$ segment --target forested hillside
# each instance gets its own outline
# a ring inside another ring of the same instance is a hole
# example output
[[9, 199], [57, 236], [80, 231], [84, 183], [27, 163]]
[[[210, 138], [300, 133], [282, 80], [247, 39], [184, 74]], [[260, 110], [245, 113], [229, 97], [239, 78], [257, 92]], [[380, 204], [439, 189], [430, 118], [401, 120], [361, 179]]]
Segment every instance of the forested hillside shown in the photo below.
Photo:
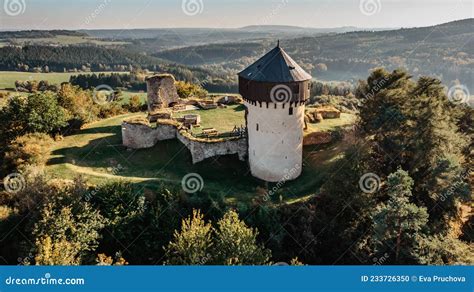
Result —
[[[467, 19], [430, 27], [371, 32], [366, 31], [337, 34], [331, 34], [282, 40], [282, 45], [289, 54], [318, 79], [329, 80], [341, 80], [360, 79], [367, 75], [368, 71], [375, 67], [385, 67], [389, 69], [404, 67], [413, 75], [435, 75], [443, 79], [446, 84], [458, 78], [462, 83], [472, 86], [472, 77], [474, 73], [474, 19]], [[155, 56], [188, 65], [197, 65], [232, 74], [242, 69], [276, 44], [276, 40], [260, 40], [252, 42], [197, 46], [164, 51]]]
[[63, 30], [27, 30], [23, 31], [0, 31], [0, 39], [23, 38], [50, 38], [58, 36], [88, 36], [86, 33], [77, 31]]
[[9, 46], [0, 48], [0, 70], [13, 71], [59, 72], [75, 70], [82, 71], [129, 71], [135, 68], [147, 69], [153, 71], [165, 71], [176, 75], [178, 79], [187, 80], [205, 79], [212, 74], [203, 69], [195, 68], [190, 68], [180, 65], [170, 65], [168, 61], [166, 62], [157, 58], [117, 49], [111, 49], [98, 46], [64, 46], [60, 47], [50, 46], [32, 46], [18, 47]]
[[254, 25], [240, 28], [180, 28], [158, 29], [104, 30], [81, 30], [80, 32], [84, 33], [94, 38], [105, 39], [112, 41], [124, 41], [129, 43], [125, 49], [140, 52], [145, 52], [149, 54], [154, 54], [161, 50], [191, 46], [210, 44], [233, 42], [247, 42], [250, 40], [258, 40], [282, 38], [292, 38], [306, 36], [313, 36], [328, 33], [340, 33], [361, 30], [355, 27], [325, 28], [310, 28], [294, 26], [270, 25]]
[[[251, 26], [238, 29], [163, 29], [127, 30], [119, 33], [115, 30], [73, 31], [29, 31], [0, 33], [0, 38], [27, 39], [30, 45], [24, 45], [0, 47], [0, 70], [37, 72], [90, 71], [129, 71], [136, 68], [175, 74], [178, 79], [199, 83], [208, 90], [222, 92], [236, 92], [236, 74], [276, 45], [277, 39], [281, 39], [281, 44], [292, 57], [318, 80], [329, 81], [348, 81], [355, 85], [359, 79], [365, 78], [370, 70], [376, 67], [384, 67], [389, 70], [403, 68], [415, 77], [426, 75], [436, 76], [449, 86], [458, 81], [473, 91], [474, 61], [474, 19], [467, 19], [429, 27], [392, 30], [345, 32], [354, 28], [324, 29], [278, 26]], [[33, 40], [72, 41], [67, 37], [80, 38], [87, 43], [71, 45], [61, 44], [39, 45]]]

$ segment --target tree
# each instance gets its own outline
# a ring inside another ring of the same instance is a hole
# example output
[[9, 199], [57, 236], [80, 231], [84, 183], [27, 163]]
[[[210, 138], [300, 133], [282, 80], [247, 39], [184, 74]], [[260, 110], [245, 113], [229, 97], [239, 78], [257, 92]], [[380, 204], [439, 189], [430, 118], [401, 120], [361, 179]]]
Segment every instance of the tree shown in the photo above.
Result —
[[[359, 186], [361, 177], [367, 173], [373, 171], [371, 164], [372, 160], [370, 148], [365, 142], [353, 146], [346, 150], [343, 157], [328, 171], [327, 178], [320, 190], [314, 190], [318, 194], [307, 206], [312, 212], [305, 216], [299, 216], [303, 219], [296, 219], [297, 222], [308, 220], [313, 213], [312, 228], [306, 228], [304, 224], [294, 224], [301, 235], [291, 235], [300, 242], [304, 242], [303, 246], [313, 247], [304, 252], [308, 254], [311, 252], [310, 256], [301, 257], [303, 262], [320, 264], [327, 263], [347, 264], [360, 263], [367, 263], [371, 260], [368, 256], [370, 251], [366, 243], [370, 237], [368, 230], [372, 227], [372, 213], [381, 196], [379, 189], [381, 185], [374, 181], [373, 188], [364, 192]], [[302, 241], [300, 237], [311, 239], [308, 243]], [[293, 206], [297, 210], [303, 208]], [[297, 243], [294, 248], [298, 248]], [[290, 212], [289, 216], [294, 215]]]
[[373, 236], [377, 251], [388, 248], [394, 249], [395, 257], [395, 262], [399, 263], [401, 254], [406, 257], [409, 257], [415, 246], [417, 240], [421, 234], [422, 230], [428, 221], [428, 214], [425, 208], [419, 207], [409, 201], [412, 196], [413, 181], [410, 177], [407, 172], [400, 169], [398, 171], [388, 176], [387, 189], [389, 200], [379, 205], [376, 209], [373, 215], [374, 232]]
[[141, 98], [137, 95], [133, 95], [130, 99], [128, 104], [127, 105], [127, 109], [131, 112], [137, 112], [141, 111], [144, 107], [144, 103], [142, 103]]
[[130, 240], [139, 237], [145, 228], [143, 218], [145, 210], [145, 200], [144, 196], [137, 192], [133, 187], [131, 183], [119, 182], [114, 182], [95, 187], [89, 191], [90, 202], [101, 214], [106, 220], [106, 225], [108, 232], [103, 236], [102, 245], [108, 250], [118, 250], [124, 247], [122, 245]]
[[6, 145], [19, 136], [29, 133], [40, 133], [53, 134], [59, 132], [60, 128], [67, 125], [65, 110], [58, 104], [56, 96], [50, 92], [45, 93], [31, 94], [28, 97], [14, 96], [8, 101], [7, 105], [0, 109], [0, 123], [3, 125], [0, 129], [0, 143]]
[[211, 224], [205, 222], [203, 218], [204, 216], [199, 211], [193, 210], [192, 216], [182, 220], [181, 232], [175, 231], [173, 239], [166, 248], [166, 253], [167, 259], [166, 264], [181, 265], [202, 265], [207, 263], [212, 256], [211, 253], [211, 248], [213, 244], [212, 239], [212, 229]]
[[405, 164], [408, 168], [415, 182], [416, 201], [426, 206], [430, 211], [430, 217], [433, 227], [439, 232], [446, 232], [449, 227], [450, 220], [457, 217], [458, 211], [457, 203], [470, 200], [470, 193], [467, 180], [467, 175], [463, 175], [462, 161], [464, 161], [463, 152], [467, 144], [467, 137], [458, 129], [457, 110], [453, 104], [449, 102], [441, 82], [435, 78], [421, 77], [410, 94], [417, 97], [414, 99], [410, 99], [405, 110], [408, 121], [402, 129], [406, 134], [404, 144], [407, 150], [407, 160]]
[[180, 232], [175, 231], [173, 239], [165, 249], [167, 259], [165, 264], [186, 265], [201, 265], [208, 264], [231, 265], [247, 265], [268, 264], [271, 255], [269, 250], [258, 244], [256, 239], [258, 232], [256, 229], [250, 228], [242, 221], [240, 221], [236, 212], [231, 210], [224, 214], [223, 218], [218, 221], [216, 230], [212, 227], [211, 223], [206, 223], [200, 211], [193, 210], [192, 216], [183, 220]]
[[42, 93], [36, 94], [29, 95], [27, 99], [26, 118], [26, 132], [54, 133], [59, 131], [61, 127], [67, 126], [66, 120], [66, 116], [63, 108], [60, 107], [54, 94], [50, 93]]
[[7, 172], [13, 170], [13, 169], [18, 170], [28, 165], [34, 165], [38, 167], [43, 166], [46, 162], [53, 141], [50, 136], [42, 133], [31, 133], [17, 138], [8, 145], [5, 155], [4, 165], [7, 169]]
[[68, 115], [70, 120], [69, 119], [70, 126], [73, 126], [75, 128], [79, 128], [85, 123], [90, 122], [96, 119], [99, 113], [99, 109], [98, 105], [93, 103], [92, 92], [80, 89], [78, 86], [74, 86], [68, 83], [63, 83], [60, 88], [57, 95], [59, 105], [64, 108]]
[[467, 135], [458, 127], [463, 125], [459, 112], [455, 105], [449, 101], [440, 80], [429, 77], [422, 77], [415, 83], [405, 71], [396, 70], [390, 73], [382, 69], [376, 69], [369, 77], [366, 82], [362, 82], [357, 91], [358, 97], [364, 101], [360, 111], [360, 118], [359, 127], [364, 137], [369, 140], [373, 154], [373, 169], [377, 169], [382, 176], [386, 176], [395, 171], [399, 166], [406, 170], [414, 181], [413, 190], [413, 202], [420, 206], [425, 206], [430, 214], [431, 227], [433, 231], [446, 233], [449, 228], [451, 221], [456, 219], [458, 214], [457, 204], [469, 200], [468, 182], [463, 170], [462, 162], [466, 160], [464, 156], [467, 145]]
[[315, 67], [318, 73], [319, 72], [326, 72], [328, 69], [327, 65], [324, 63], [318, 63]]
[[419, 239], [414, 252], [419, 264], [426, 265], [474, 265], [474, 246], [473, 246], [451, 236], [442, 236], [436, 235], [434, 236], [424, 236]]
[[239, 220], [238, 215], [235, 211], [230, 210], [218, 221], [215, 233], [215, 242], [213, 255], [217, 264], [234, 265], [259, 265], [268, 264], [270, 257], [270, 250], [266, 249], [264, 246], [257, 243], [258, 230], [248, 227], [243, 221]]
[[128, 265], [128, 262], [119, 254], [116, 255], [115, 259], [105, 254], [98, 254], [96, 261], [97, 261], [97, 265], [107, 266], [114, 265], [119, 266]]
[[[41, 212], [39, 221], [34, 225], [33, 234], [36, 238], [37, 257], [43, 262], [56, 262], [56, 253], [59, 255], [64, 252], [67, 257], [65, 260], [72, 263], [81, 262], [88, 254], [97, 248], [100, 235], [99, 231], [104, 227], [104, 221], [102, 216], [87, 203], [81, 202], [79, 198], [72, 200], [73, 202], [68, 203], [72, 197], [64, 198], [53, 198], [50, 202], [46, 203]], [[45, 248], [41, 244], [49, 244]]]
[[357, 90], [357, 97], [362, 101], [362, 105], [360, 109], [360, 117], [359, 128], [364, 136], [371, 137], [376, 151], [374, 157], [385, 175], [396, 171], [397, 167], [403, 163], [407, 157], [404, 142], [405, 135], [413, 134], [401, 131], [402, 126], [406, 121], [406, 117], [404, 111], [406, 102], [409, 98], [408, 93], [413, 86], [409, 75], [403, 71], [395, 71], [390, 73], [383, 69], [375, 69], [368, 78], [366, 82], [362, 82]]
[[194, 84], [182, 81], [178, 81], [175, 83], [177, 90], [177, 92], [180, 98], [185, 98], [183, 99], [190, 98], [204, 98], [206, 97], [208, 92], [205, 90], [199, 85]]

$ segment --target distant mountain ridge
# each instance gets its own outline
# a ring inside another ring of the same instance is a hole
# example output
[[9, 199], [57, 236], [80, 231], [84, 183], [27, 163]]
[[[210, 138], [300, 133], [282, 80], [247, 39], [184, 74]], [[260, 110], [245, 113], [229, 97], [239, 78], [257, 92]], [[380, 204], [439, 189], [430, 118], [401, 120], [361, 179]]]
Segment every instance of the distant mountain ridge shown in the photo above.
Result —
[[274, 25], [252, 25], [239, 28], [239, 30], [248, 31], [256, 31], [277, 33], [278, 32], [295, 32], [308, 34], [335, 33], [341, 33], [355, 31], [372, 31], [389, 30], [394, 28], [369, 28], [371, 29], [364, 28], [360, 28], [352, 26], [337, 27], [331, 28], [322, 28], [302, 27], [296, 26]]
[[[355, 31], [336, 34], [322, 34], [282, 39], [281, 44], [289, 54], [309, 72], [317, 78], [325, 80], [351, 80], [364, 79], [372, 68], [382, 66], [388, 69], [404, 68], [414, 75], [432, 75], [443, 79], [448, 84], [455, 80], [459, 81], [474, 90], [474, 18], [471, 18], [428, 27], [412, 28], [378, 31]], [[220, 71], [234, 74], [249, 65], [275, 45], [277, 37], [270, 39], [255, 40], [250, 42], [234, 42], [196, 46], [167, 50], [156, 53], [156, 57], [187, 65], [200, 66], [216, 72]]]

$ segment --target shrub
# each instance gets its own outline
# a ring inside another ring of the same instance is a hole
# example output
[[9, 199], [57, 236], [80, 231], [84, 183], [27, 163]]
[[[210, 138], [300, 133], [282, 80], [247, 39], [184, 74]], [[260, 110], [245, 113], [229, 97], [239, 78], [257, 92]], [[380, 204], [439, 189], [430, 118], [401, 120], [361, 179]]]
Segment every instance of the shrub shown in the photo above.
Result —
[[175, 83], [179, 97], [182, 98], [186, 99], [191, 97], [200, 98], [204, 98], [207, 96], [208, 92], [205, 90], [199, 85], [197, 85], [182, 81], [178, 81]]
[[71, 84], [67, 83], [63, 83], [58, 93], [58, 102], [67, 112], [69, 116], [69, 124], [75, 128], [79, 128], [85, 123], [91, 122], [97, 118], [99, 110], [94, 104], [91, 92], [83, 90], [76, 86], [72, 86]]
[[128, 104], [126, 106], [127, 110], [131, 112], [139, 112], [143, 110], [144, 105], [138, 95], [133, 95], [130, 99]]
[[41, 166], [45, 164], [53, 141], [47, 134], [39, 133], [33, 133], [32, 134], [28, 134], [19, 137], [10, 143], [5, 154], [5, 164], [10, 169], [22, 169], [24, 166], [29, 165]]
[[108, 118], [114, 116], [125, 113], [125, 111], [120, 104], [114, 103], [108, 103], [99, 106], [99, 112], [98, 117], [102, 119]]

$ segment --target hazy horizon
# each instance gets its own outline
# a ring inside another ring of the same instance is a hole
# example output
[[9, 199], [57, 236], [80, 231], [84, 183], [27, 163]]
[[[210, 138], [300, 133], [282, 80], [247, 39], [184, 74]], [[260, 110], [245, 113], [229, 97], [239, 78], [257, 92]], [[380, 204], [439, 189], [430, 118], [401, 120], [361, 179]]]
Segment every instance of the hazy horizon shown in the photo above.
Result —
[[401, 28], [429, 26], [474, 17], [474, 1], [466, 0], [334, 0], [261, 0], [257, 1], [245, 0], [119, 0], [79, 0], [72, 2], [67, 2], [56, 0], [3, 0], [0, 18], [0, 30], [36, 30], [65, 29], [69, 30], [120, 29], [201, 28], [238, 28], [257, 25], [277, 25], [319, 28], [355, 27], [364, 29], [379, 28]]

